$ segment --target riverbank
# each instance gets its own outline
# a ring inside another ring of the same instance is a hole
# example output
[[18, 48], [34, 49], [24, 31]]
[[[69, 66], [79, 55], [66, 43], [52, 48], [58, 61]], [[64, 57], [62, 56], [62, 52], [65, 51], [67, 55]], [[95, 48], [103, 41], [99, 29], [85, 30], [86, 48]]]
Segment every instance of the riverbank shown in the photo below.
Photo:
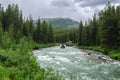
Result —
[[[37, 62], [35, 57], [31, 54], [32, 48], [33, 50], [36, 45], [34, 45], [36, 44], [30, 45], [29, 43], [25, 43], [23, 44], [15, 45], [10, 48], [6, 49], [4, 49], [0, 48], [0, 80], [41, 80], [39, 79], [44, 80], [61, 80], [60, 76], [57, 75], [59, 74], [53, 73], [51, 72], [54, 70], [50, 69], [44, 69], [40, 67], [39, 66]], [[55, 44], [37, 44], [37, 46], [39, 46], [39, 48], [43, 48], [52, 46], [53, 45]]]
[[57, 45], [54, 43], [51, 43], [47, 44], [34, 44], [33, 50], [35, 50], [43, 48], [51, 47]]
[[92, 50], [96, 51], [101, 52], [104, 54], [109, 56], [114, 59], [119, 60], [120, 60], [120, 50], [118, 49], [114, 49], [112, 50], [104, 48], [100, 46], [82, 46], [78, 48], [85, 49]]

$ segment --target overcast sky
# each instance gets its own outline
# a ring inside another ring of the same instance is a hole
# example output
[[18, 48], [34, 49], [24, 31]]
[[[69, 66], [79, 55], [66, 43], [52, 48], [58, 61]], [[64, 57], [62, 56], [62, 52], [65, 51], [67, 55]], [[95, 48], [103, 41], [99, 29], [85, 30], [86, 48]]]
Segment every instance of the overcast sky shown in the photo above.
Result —
[[104, 8], [104, 7], [107, 3], [109, 1], [113, 4], [118, 5], [119, 5], [120, 1], [120, 0], [4, 0], [0, 0], [0, 3], [5, 7], [9, 4], [15, 3], [13, 4], [18, 4], [20, 9], [23, 11], [23, 15], [26, 17], [28, 17], [30, 13], [34, 19], [37, 19], [38, 17], [45, 18], [63, 17], [68, 17], [78, 21], [82, 20], [85, 21], [92, 17], [94, 13], [96, 13], [100, 11], [100, 10]]

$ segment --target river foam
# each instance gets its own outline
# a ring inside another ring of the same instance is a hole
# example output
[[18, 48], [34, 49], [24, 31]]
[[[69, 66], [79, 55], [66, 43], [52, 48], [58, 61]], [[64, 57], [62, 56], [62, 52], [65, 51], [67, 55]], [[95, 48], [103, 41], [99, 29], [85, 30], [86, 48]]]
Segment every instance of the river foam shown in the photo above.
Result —
[[91, 53], [89, 56], [88, 51], [83, 50], [71, 47], [66, 47], [65, 49], [61, 49], [59, 46], [55, 46], [55, 47], [40, 49], [42, 50], [37, 50], [33, 51], [33, 52], [37, 59], [40, 64], [40, 66], [45, 67], [51, 67], [57, 71], [58, 71], [64, 76], [66, 80], [71, 80], [71, 77], [74, 80], [120, 80], [120, 62], [112, 59], [109, 57], [100, 53], [92, 51], [89, 52]]

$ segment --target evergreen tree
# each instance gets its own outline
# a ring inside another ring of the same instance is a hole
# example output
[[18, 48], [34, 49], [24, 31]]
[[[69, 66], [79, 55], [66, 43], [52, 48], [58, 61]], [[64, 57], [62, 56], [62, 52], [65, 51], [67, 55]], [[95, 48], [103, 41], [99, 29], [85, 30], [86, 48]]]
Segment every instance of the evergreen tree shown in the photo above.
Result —
[[45, 35], [42, 35], [42, 39], [43, 43], [47, 43], [48, 41], [48, 25], [45, 20], [44, 22], [43, 20], [42, 25], [42, 33]]
[[8, 31], [8, 34], [12, 41], [15, 42], [14, 37], [14, 28], [13, 24], [11, 24]]
[[91, 41], [90, 39], [91, 42], [91, 45], [96, 45], [97, 43], [96, 44], [97, 40], [97, 34], [98, 32], [97, 27], [98, 27], [97, 23], [96, 14], [94, 14], [93, 20], [91, 22], [90, 26], [91, 30], [90, 28], [90, 33], [91, 39], [90, 37]]
[[111, 48], [116, 48], [118, 44], [118, 36], [119, 32], [118, 29], [119, 31], [118, 26], [118, 19], [116, 19], [115, 15], [116, 17], [115, 13], [116, 15], [115, 11], [116, 13], [115, 7], [110, 5], [110, 3], [106, 6], [105, 10], [100, 13], [100, 22], [102, 25], [100, 27], [100, 35], [101, 33], [100, 38], [101, 43], [104, 47]]
[[30, 14], [29, 19], [29, 30], [30, 36], [33, 36], [33, 28], [34, 30], [33, 20]]
[[0, 4], [0, 23], [2, 20], [2, 8]]
[[81, 20], [79, 27], [79, 35], [78, 46], [81, 46], [82, 44], [82, 36], [83, 24]]
[[[19, 26], [19, 30], [21, 35], [23, 36], [22, 32], [23, 24], [23, 16], [22, 11], [20, 11], [19, 20], [19, 24], [18, 22]], [[21, 38], [22, 38], [22, 37], [21, 36]]]
[[5, 27], [3, 27], [5, 32], [6, 31], [8, 30], [8, 26], [10, 26], [13, 22], [13, 17], [12, 6], [10, 5], [9, 4], [4, 15], [3, 26]]
[[48, 34], [48, 42], [53, 42], [54, 41], [53, 36], [53, 31], [52, 24], [49, 25]]
[[3, 36], [4, 32], [3, 33], [2, 23], [0, 21], [0, 46], [1, 48]]
[[41, 34], [42, 36], [41, 32], [41, 28], [40, 17], [37, 22], [37, 28], [36, 28], [33, 36], [35, 41], [38, 43], [41, 43], [42, 42], [42, 38]]
[[29, 34], [28, 29], [28, 22], [24, 22], [23, 24], [22, 31], [23, 36], [28, 37]]

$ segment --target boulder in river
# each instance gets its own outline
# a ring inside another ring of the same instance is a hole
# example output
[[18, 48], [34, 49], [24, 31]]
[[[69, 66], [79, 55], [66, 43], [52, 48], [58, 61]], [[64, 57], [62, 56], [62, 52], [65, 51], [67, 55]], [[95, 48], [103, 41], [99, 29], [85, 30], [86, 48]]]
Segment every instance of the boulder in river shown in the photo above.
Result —
[[91, 55], [90, 51], [88, 54], [89, 55]]
[[63, 44], [62, 43], [61, 48], [65, 48], [65, 45]]
[[66, 46], [72, 46], [72, 44], [73, 46], [72, 41], [67, 41], [66, 44]]

